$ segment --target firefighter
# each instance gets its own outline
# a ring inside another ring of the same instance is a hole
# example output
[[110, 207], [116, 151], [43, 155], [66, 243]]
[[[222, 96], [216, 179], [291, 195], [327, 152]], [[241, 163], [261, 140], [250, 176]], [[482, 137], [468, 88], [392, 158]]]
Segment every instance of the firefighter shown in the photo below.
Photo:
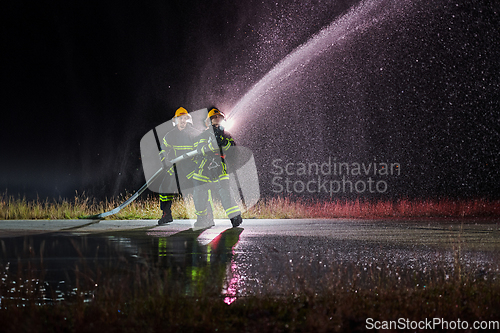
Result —
[[[167, 133], [163, 138], [162, 146], [165, 148], [160, 152], [160, 160], [164, 163], [182, 155], [195, 149], [194, 146], [196, 139], [202, 132], [194, 127], [193, 128], [192, 117], [185, 108], [181, 107], [176, 110], [173, 121], [175, 128]], [[172, 202], [174, 199], [182, 195], [182, 189], [190, 188], [192, 183], [191, 177], [193, 176], [196, 164], [192, 159], [186, 159], [169, 167], [160, 188], [160, 207], [162, 211], [162, 217], [158, 220], [158, 225], [162, 225], [173, 221], [171, 210]]]
[[230, 134], [226, 132], [221, 124], [224, 119], [224, 115], [221, 111], [214, 107], [209, 109], [205, 124], [207, 128], [200, 136], [195, 144], [198, 153], [197, 158], [197, 166], [192, 178], [195, 183], [193, 194], [197, 219], [195, 224], [195, 228], [209, 227], [214, 225], [213, 220], [208, 213], [208, 201], [211, 200], [211, 193], [218, 194], [227, 215], [230, 219], [233, 227], [237, 227], [242, 223], [241, 212], [231, 193], [229, 185], [229, 176], [227, 173], [227, 167], [225, 159], [225, 155], [230, 151], [231, 146], [235, 146], [235, 143]]

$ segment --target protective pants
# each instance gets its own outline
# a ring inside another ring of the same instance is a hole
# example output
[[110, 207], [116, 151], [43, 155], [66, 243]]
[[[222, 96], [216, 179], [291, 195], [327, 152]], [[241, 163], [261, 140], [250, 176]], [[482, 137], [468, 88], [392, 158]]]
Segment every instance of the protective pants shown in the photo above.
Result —
[[160, 207], [162, 211], [170, 210], [171, 203], [174, 199], [178, 198], [182, 195], [178, 193], [176, 180], [174, 175], [170, 175], [166, 172], [159, 188], [160, 190], [159, 196], [160, 200]]
[[226, 214], [230, 219], [241, 214], [241, 212], [231, 193], [229, 185], [229, 180], [225, 179], [214, 182], [205, 182], [194, 180], [194, 190], [193, 197], [196, 211], [196, 215], [201, 217], [206, 216], [209, 209], [209, 189], [214, 194], [219, 196], [223, 207], [225, 210]]

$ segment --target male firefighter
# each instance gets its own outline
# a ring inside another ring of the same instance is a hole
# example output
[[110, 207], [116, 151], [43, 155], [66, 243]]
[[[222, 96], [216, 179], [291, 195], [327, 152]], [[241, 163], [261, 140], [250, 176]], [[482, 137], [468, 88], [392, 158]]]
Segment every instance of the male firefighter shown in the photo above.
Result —
[[[176, 110], [173, 121], [175, 128], [167, 133], [163, 138], [163, 143], [164, 149], [160, 153], [160, 158], [163, 162], [167, 162], [171, 160], [195, 149], [194, 144], [197, 138], [202, 132], [194, 127], [192, 123], [192, 117], [185, 108], [181, 107]], [[173, 221], [171, 212], [172, 200], [181, 195], [182, 189], [190, 188], [192, 183], [191, 177], [193, 176], [196, 164], [192, 159], [185, 159], [175, 164], [168, 169], [160, 188], [160, 207], [163, 213], [157, 224], [162, 225]]]
[[230, 147], [236, 144], [229, 133], [225, 131], [221, 124], [224, 119], [224, 114], [215, 107], [209, 109], [205, 124], [207, 128], [199, 137], [195, 145], [198, 152], [197, 159], [197, 166], [192, 177], [195, 183], [193, 196], [197, 218], [194, 228], [201, 228], [213, 226], [214, 224], [213, 220], [208, 212], [209, 191], [218, 195], [227, 215], [230, 219], [233, 227], [237, 227], [242, 223], [241, 212], [231, 193], [229, 185], [229, 178], [225, 157]]

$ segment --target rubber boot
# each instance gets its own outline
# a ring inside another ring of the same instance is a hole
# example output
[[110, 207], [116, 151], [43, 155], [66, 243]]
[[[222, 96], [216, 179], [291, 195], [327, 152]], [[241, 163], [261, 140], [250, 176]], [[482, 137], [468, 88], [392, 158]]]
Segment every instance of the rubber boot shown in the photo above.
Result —
[[243, 223], [241, 215], [236, 215], [238, 216], [235, 216], [231, 218], [230, 219], [231, 223], [233, 228], [237, 227]]
[[161, 203], [163, 213], [161, 218], [158, 221], [158, 225], [163, 225], [172, 222], [173, 220], [171, 212], [172, 201], [170, 200]]
[[214, 221], [206, 214], [204, 215], [199, 215], [197, 216], [197, 220], [194, 224], [193, 229], [195, 231], [197, 230], [209, 228], [215, 225]]

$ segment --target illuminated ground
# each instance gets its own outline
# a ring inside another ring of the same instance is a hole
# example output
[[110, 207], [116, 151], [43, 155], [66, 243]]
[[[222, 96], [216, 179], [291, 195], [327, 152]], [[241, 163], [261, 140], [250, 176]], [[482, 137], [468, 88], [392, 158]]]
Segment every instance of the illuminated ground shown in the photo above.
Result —
[[[317, 237], [338, 241], [361, 241], [381, 245], [396, 245], [429, 246], [449, 247], [456, 242], [459, 237], [465, 248], [481, 250], [495, 249], [500, 246], [500, 221], [493, 219], [430, 219], [398, 220], [324, 219], [246, 219], [241, 226], [243, 230], [240, 236], [239, 244], [244, 247], [247, 242], [261, 242], [260, 239], [272, 236]], [[189, 229], [193, 226], [194, 220], [177, 220], [167, 225], [158, 227], [155, 220], [104, 220], [100, 221], [86, 220], [5, 220], [0, 222], [0, 238], [6, 237], [57, 232], [65, 232], [69, 235], [97, 234], [104, 232], [118, 232], [126, 230], [141, 232], [148, 228], [151, 233], [167, 235]], [[216, 226], [202, 232], [199, 237], [200, 240], [214, 237], [226, 229], [231, 227], [229, 220], [216, 220]]]
[[22, 257], [24, 252], [31, 262], [41, 256], [51, 265], [48, 270], [53, 274], [52, 282], [60, 284], [66, 271], [73, 270], [76, 264], [86, 260], [93, 263], [111, 261], [117, 258], [127, 258], [129, 263], [142, 262], [177, 272], [169, 277], [190, 293], [198, 277], [203, 276], [219, 286], [223, 294], [229, 297], [245, 295], [264, 294], [285, 295], [305, 287], [319, 291], [334, 280], [369, 288], [376, 277], [405, 284], [446, 279], [459, 273], [482, 277], [499, 277], [500, 227], [496, 221], [466, 220], [359, 220], [337, 219], [257, 220], [245, 220], [240, 228], [231, 228], [229, 220], [216, 220], [216, 226], [209, 229], [192, 231], [193, 220], [177, 220], [168, 225], [159, 227], [154, 220], [99, 221], [81, 220], [1, 221], [2, 263], [16, 265], [16, 257]]

